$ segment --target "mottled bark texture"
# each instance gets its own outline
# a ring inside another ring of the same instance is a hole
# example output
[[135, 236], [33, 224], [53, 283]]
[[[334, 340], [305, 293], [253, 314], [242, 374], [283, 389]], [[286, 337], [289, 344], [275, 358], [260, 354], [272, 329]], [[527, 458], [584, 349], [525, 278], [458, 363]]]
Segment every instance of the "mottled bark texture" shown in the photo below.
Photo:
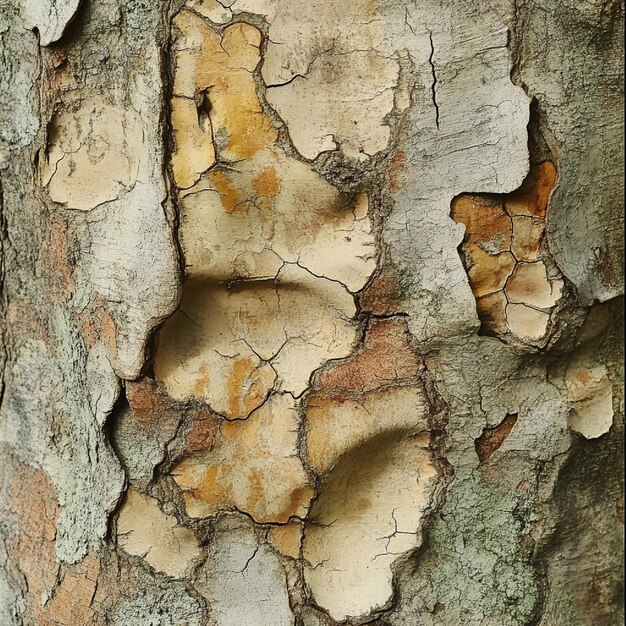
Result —
[[328, 626], [365, 623], [381, 626], [611, 626], [622, 621], [622, 447], [623, 5], [614, 0], [81, 0], [0, 0], [0, 242], [2, 246], [0, 464], [0, 626]]

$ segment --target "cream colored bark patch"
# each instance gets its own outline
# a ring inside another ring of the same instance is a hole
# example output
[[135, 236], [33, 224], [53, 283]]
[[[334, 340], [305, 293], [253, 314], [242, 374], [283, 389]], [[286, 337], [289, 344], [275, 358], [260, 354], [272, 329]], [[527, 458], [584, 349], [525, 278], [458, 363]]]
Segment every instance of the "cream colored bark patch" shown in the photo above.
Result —
[[323, 476], [321, 491], [314, 503], [305, 530], [303, 557], [306, 561], [305, 577], [317, 604], [326, 608], [334, 619], [361, 616], [386, 603], [391, 593], [391, 565], [402, 553], [419, 546], [422, 517], [429, 504], [438, 477], [429, 449], [426, 397], [420, 387], [413, 385], [379, 390], [354, 399], [339, 394], [328, 397], [313, 395], [307, 406], [307, 456], [312, 468]]
[[236, 508], [249, 514], [258, 522], [286, 522], [293, 516], [302, 517], [306, 515], [313, 491], [297, 454], [297, 440], [299, 421], [294, 399], [288, 394], [274, 396], [246, 420], [222, 423], [220, 438], [209, 452], [184, 459], [173, 468], [172, 475], [184, 492], [187, 514], [193, 517], [213, 516], [223, 509]]
[[156, 499], [141, 493], [131, 487], [128, 491], [125, 502], [119, 513], [117, 525], [117, 542], [128, 554], [140, 556], [157, 571], [161, 571], [177, 579], [185, 576], [201, 554], [200, 546], [193, 532], [179, 525], [175, 516], [165, 514], [160, 508]]
[[131, 189], [137, 179], [139, 163], [139, 152], [143, 142], [143, 133], [141, 120], [135, 111], [111, 104], [103, 98], [95, 97], [81, 104], [77, 110], [57, 113], [52, 119], [48, 136], [47, 160], [42, 169], [43, 184], [47, 186], [49, 195], [52, 200], [73, 209], [90, 210], [103, 203], [117, 198]]
[[588, 439], [594, 439], [608, 432], [613, 422], [614, 413], [613, 406], [613, 389], [605, 366], [599, 363], [595, 363], [584, 357], [576, 359], [568, 369], [566, 375], [566, 385], [568, 393], [568, 397], [572, 407], [569, 423], [571, 428]]
[[375, 268], [375, 244], [368, 213], [368, 203], [366, 194], [341, 194], [308, 166], [286, 155], [278, 148], [268, 148], [258, 152], [250, 159], [238, 164], [236, 168], [216, 168], [201, 179], [181, 201], [182, 228], [181, 235], [189, 277], [209, 274], [218, 279], [273, 277], [284, 261], [302, 265], [317, 275], [340, 281], [353, 292], [362, 288]]
[[[348, 54], [329, 52], [315, 59], [306, 75], [279, 87], [268, 87], [268, 101], [287, 123], [294, 146], [306, 158], [313, 159], [324, 151], [341, 148], [346, 155], [353, 157], [371, 156], [385, 148], [390, 137], [390, 129], [384, 122], [385, 117], [392, 111], [394, 103], [394, 89], [397, 85], [399, 77], [399, 62], [374, 50], [358, 50]], [[308, 112], [303, 115], [303, 107]]]
[[532, 263], [518, 263], [506, 287], [505, 292], [510, 302], [527, 304], [529, 306], [546, 309], [553, 307], [561, 296], [562, 280], [551, 282], [548, 278], [544, 262], [539, 261]]
[[188, 121], [172, 114], [173, 131], [187, 137], [187, 126], [197, 127], [193, 109], [203, 95], [206, 128], [211, 127], [218, 164], [201, 174], [212, 158], [210, 150], [199, 150], [207, 159], [202, 163], [197, 156], [198, 143], [179, 141], [173, 159], [176, 182], [181, 187], [192, 185], [181, 194], [181, 238], [188, 277], [180, 310], [165, 326], [160, 334], [155, 366], [156, 374], [174, 399], [201, 398], [216, 412], [230, 419], [246, 418], [275, 389], [299, 395], [306, 389], [311, 373], [328, 359], [346, 357], [356, 340], [355, 307], [351, 293], [363, 288], [375, 268], [375, 244], [368, 213], [368, 202], [366, 194], [341, 194], [309, 166], [285, 154], [276, 144], [278, 136], [270, 117], [263, 112], [252, 72], [260, 61], [261, 32], [249, 24], [235, 23], [219, 34], [197, 14], [183, 10], [174, 18], [175, 44], [175, 99], [188, 100]]
[[[394, 108], [394, 91], [398, 85], [400, 64], [397, 51], [406, 47], [403, 22], [387, 23], [380, 14], [384, 9], [379, 3], [368, 0], [349, 2], [342, 0], [329, 0], [321, 4], [303, 1], [267, 0], [237, 0], [231, 5], [234, 10], [246, 11], [264, 16], [269, 22], [269, 39], [262, 74], [268, 87], [267, 94], [268, 101], [286, 122], [295, 148], [306, 158], [314, 159], [321, 151], [339, 149], [351, 157], [364, 158], [386, 148], [390, 132], [385, 118]], [[389, 43], [393, 31], [394, 47]]]
[[508, 326], [511, 332], [522, 339], [538, 341], [546, 335], [550, 318], [549, 313], [519, 304], [510, 303], [505, 307]]
[[243, 281], [232, 286], [197, 280], [188, 282], [179, 311], [167, 321], [160, 334], [155, 361], [155, 373], [174, 399], [201, 398], [216, 412], [231, 419], [246, 418], [253, 409], [261, 405], [273, 388], [300, 395], [306, 388], [311, 373], [328, 359], [345, 357], [349, 354], [356, 340], [357, 325], [352, 319], [356, 309], [351, 295], [338, 283], [316, 277], [297, 265], [285, 265], [275, 279]]
[[427, 404], [423, 395], [419, 390], [412, 386], [393, 388], [365, 395], [362, 399], [348, 399], [339, 395], [328, 398], [313, 396], [307, 406], [307, 456], [312, 467], [321, 474], [326, 473], [348, 453], [366, 444], [383, 433], [391, 431], [407, 431], [419, 432], [427, 429]]
[[429, 504], [437, 476], [428, 447], [428, 436], [409, 437], [392, 432], [374, 439], [344, 457], [327, 477], [311, 512], [311, 522], [306, 525], [302, 556], [306, 559], [305, 579], [317, 604], [327, 609], [333, 618], [340, 621], [349, 616], [362, 616], [388, 602], [392, 592], [392, 563], [401, 555], [421, 544], [420, 528], [422, 517]]
[[[209, 274], [218, 279], [273, 277], [283, 261], [298, 262], [315, 274], [341, 281], [353, 292], [361, 289], [375, 269], [374, 240], [367, 212], [368, 202], [365, 194], [341, 194], [307, 165], [287, 155], [276, 145], [277, 137], [271, 118], [263, 112], [252, 72], [260, 61], [260, 32], [250, 24], [238, 23], [227, 27], [221, 37], [197, 15], [184, 10], [175, 18], [176, 38], [175, 107], [172, 118], [175, 136], [180, 136], [173, 157], [175, 178], [179, 187], [190, 189], [181, 196], [181, 235], [189, 277]], [[197, 101], [202, 103], [204, 132], [198, 126]], [[210, 128], [213, 135], [215, 147], [201, 146], [200, 138], [208, 140]], [[203, 175], [215, 159], [214, 149], [221, 164]], [[186, 115], [178, 115], [178, 107], [185, 107]]]

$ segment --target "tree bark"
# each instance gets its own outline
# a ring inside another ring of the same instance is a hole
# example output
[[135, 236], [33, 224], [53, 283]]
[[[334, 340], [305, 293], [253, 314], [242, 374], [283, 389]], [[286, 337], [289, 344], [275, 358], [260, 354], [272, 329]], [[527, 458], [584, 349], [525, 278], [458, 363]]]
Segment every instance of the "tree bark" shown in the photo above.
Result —
[[333, 626], [337, 624], [507, 626], [617, 625], [623, 621], [623, 237], [623, 4], [612, 0], [395, 1], [177, 0], [154, 2], [111, 0], [0, 0], [0, 185], [2, 320], [0, 327], [0, 626], [102, 624], [125, 626]]

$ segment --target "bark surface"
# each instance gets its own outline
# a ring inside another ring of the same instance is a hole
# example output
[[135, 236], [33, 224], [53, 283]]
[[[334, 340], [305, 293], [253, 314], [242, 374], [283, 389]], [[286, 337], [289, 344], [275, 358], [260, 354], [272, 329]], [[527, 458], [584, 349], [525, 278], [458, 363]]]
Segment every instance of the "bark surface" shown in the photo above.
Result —
[[623, 622], [623, 3], [611, 0], [386, 1], [380, 0], [179, 0], [148, 2], [113, 0], [0, 0], [0, 373], [0, 626], [326, 626], [368, 624], [379, 626], [611, 626]]

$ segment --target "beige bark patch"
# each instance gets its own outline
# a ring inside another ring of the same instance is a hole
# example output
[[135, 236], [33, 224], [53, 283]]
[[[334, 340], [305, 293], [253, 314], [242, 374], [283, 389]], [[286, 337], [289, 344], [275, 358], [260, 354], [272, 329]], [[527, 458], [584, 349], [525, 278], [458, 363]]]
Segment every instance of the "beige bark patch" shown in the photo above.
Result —
[[421, 543], [420, 528], [423, 515], [429, 504], [437, 476], [428, 448], [428, 436], [409, 437], [392, 432], [373, 439], [343, 458], [327, 477], [311, 512], [311, 521], [306, 526], [302, 553], [306, 560], [305, 579], [317, 604], [326, 608], [335, 620], [341, 621], [348, 616], [361, 616], [386, 603], [391, 595], [392, 563], [401, 555]]
[[201, 551], [198, 541], [192, 531], [179, 525], [176, 517], [163, 513], [156, 499], [141, 493], [131, 487], [127, 493], [126, 499], [119, 513], [117, 525], [117, 542], [128, 554], [140, 556], [157, 571], [161, 571], [175, 578], [182, 578], [200, 555]]
[[605, 366], [584, 357], [578, 357], [567, 370], [565, 381], [568, 393], [568, 398], [572, 406], [569, 422], [571, 428], [588, 439], [594, 439], [608, 432], [613, 422], [614, 413], [613, 406], [613, 388]]
[[[206, 96], [211, 122], [202, 120], [207, 132], [211, 123], [217, 156], [223, 161], [234, 161], [250, 158], [260, 149], [274, 144], [277, 136], [270, 119], [263, 112], [257, 96], [256, 87], [252, 73], [260, 61], [261, 33], [256, 27], [242, 22], [227, 27], [221, 37], [197, 14], [183, 10], [172, 20], [176, 35], [174, 39], [174, 58], [175, 66], [173, 95], [193, 100]], [[189, 155], [184, 155], [184, 142], [177, 143], [174, 158], [177, 185], [185, 187], [205, 169], [194, 165]], [[186, 128], [197, 126], [191, 113], [183, 127], [174, 130], [183, 136]], [[186, 165], [191, 167], [194, 172], [184, 171]]]
[[[196, 103], [201, 94], [206, 104], [206, 124], [212, 128], [218, 164], [202, 173], [207, 162], [199, 163], [195, 146], [180, 142], [173, 157], [178, 186], [193, 185], [181, 194], [181, 238], [188, 278], [179, 312], [167, 322], [159, 338], [154, 371], [172, 397], [181, 400], [193, 397], [203, 399], [215, 412], [230, 419], [246, 418], [275, 389], [299, 395], [306, 389], [311, 373], [327, 359], [347, 357], [356, 339], [355, 308], [351, 292], [363, 288], [375, 268], [375, 250], [366, 194], [341, 194], [309, 166], [285, 154], [276, 144], [277, 134], [270, 119], [262, 110], [252, 73], [260, 61], [261, 32], [252, 25], [235, 22], [218, 35], [198, 14], [183, 10], [174, 18], [175, 44], [175, 96]], [[192, 109], [189, 123], [197, 126]], [[179, 119], [173, 115], [174, 130]]]
[[378, 15], [380, 3], [370, 0], [345, 1], [332, 0], [319, 4], [304, 1], [288, 2], [281, 0], [235, 0], [231, 8], [265, 16], [269, 23], [269, 38], [262, 74], [268, 87], [267, 94], [268, 101], [287, 124], [294, 147], [306, 158], [313, 159], [322, 151], [340, 148], [351, 157], [364, 158], [385, 148], [390, 137], [385, 117], [394, 109], [395, 91], [399, 81], [399, 58], [389, 41], [389, 33], [393, 28], [397, 48], [406, 47], [402, 36], [404, 24], [397, 23], [392, 26]]
[[523, 304], [519, 304], [509, 303], [506, 308], [507, 321], [511, 332], [523, 339], [534, 340], [542, 339], [546, 334], [550, 318], [550, 314], [527, 306]]
[[57, 112], [51, 121], [48, 136], [47, 160], [42, 167], [42, 182], [47, 188], [51, 199], [72, 209], [89, 210], [105, 202], [116, 199], [131, 189], [137, 179], [139, 164], [139, 152], [143, 143], [143, 133], [141, 120], [136, 112], [110, 103], [102, 97], [95, 97], [82, 102], [78, 110]]
[[524, 304], [543, 309], [548, 309], [555, 305], [561, 295], [562, 281], [551, 282], [548, 278], [545, 264], [539, 261], [532, 263], [521, 263], [517, 264], [510, 279], [507, 284], [505, 291], [510, 302]]
[[308, 478], [297, 455], [297, 437], [299, 421], [294, 400], [289, 394], [273, 396], [246, 420], [222, 423], [220, 438], [209, 452], [183, 459], [172, 470], [173, 477], [184, 493], [187, 514], [194, 518], [214, 515], [222, 509], [236, 508], [249, 514], [258, 522], [286, 522], [292, 517], [302, 517], [306, 515], [313, 491], [308, 482]]
[[[385, 148], [390, 137], [390, 128], [382, 122], [392, 110], [394, 103], [394, 89], [398, 83], [399, 73], [399, 62], [373, 50], [353, 51], [349, 56], [328, 52], [314, 61], [305, 77], [298, 77], [285, 85], [268, 89], [268, 101], [287, 123], [294, 146], [305, 158], [314, 159], [320, 152], [341, 148], [346, 155], [353, 157], [371, 156]], [[307, 109], [307, 115], [302, 114], [303, 108]]]
[[520, 261], [532, 262], [538, 260], [540, 248], [543, 239], [545, 228], [545, 221], [530, 217], [522, 216], [512, 217], [513, 227], [513, 238], [511, 248], [513, 255]]
[[[391, 565], [402, 553], [419, 546], [422, 517], [431, 499], [437, 476], [430, 452], [427, 416], [428, 406], [424, 391], [417, 379], [416, 363], [412, 363], [394, 383], [403, 382], [405, 386], [388, 386], [379, 378], [377, 390], [361, 394], [364, 386], [358, 375], [370, 351], [395, 353], [394, 340], [386, 346], [379, 342], [391, 329], [380, 322], [380, 328], [366, 335], [365, 349], [347, 362], [330, 369], [327, 381], [338, 381], [345, 374], [345, 389], [324, 390], [314, 394], [307, 403], [306, 455], [310, 466], [322, 476], [322, 487], [313, 504], [305, 530], [303, 557], [306, 561], [305, 578], [317, 603], [327, 609], [335, 620], [342, 620], [348, 616], [360, 616], [386, 603], [391, 593]], [[394, 373], [393, 364], [381, 366], [382, 373]], [[399, 350], [399, 371], [402, 372], [402, 360], [409, 358]]]
[[357, 291], [363, 287], [376, 266], [374, 239], [367, 211], [368, 203], [366, 194], [341, 194], [308, 166], [286, 155], [276, 148], [268, 148], [257, 152], [252, 158], [238, 164], [236, 168], [217, 167], [206, 175], [181, 201], [181, 236], [189, 277], [205, 274], [224, 280], [234, 278], [273, 277], [284, 261], [301, 264], [315, 274], [341, 281], [350, 291]]
[[174, 137], [175, 148], [172, 155], [172, 164], [174, 179], [179, 187], [186, 188], [194, 184], [203, 172], [209, 169], [215, 162], [215, 154], [211, 124], [207, 114], [198, 107], [206, 106], [202, 95], [199, 105], [193, 98], [173, 96], [171, 102], [171, 119]]
[[268, 539], [273, 546], [281, 553], [286, 556], [296, 559], [300, 558], [300, 554], [303, 534], [303, 523], [299, 522], [292, 522], [284, 525], [272, 527], [268, 532]]
[[346, 357], [356, 341], [355, 307], [351, 295], [338, 283], [316, 277], [297, 265], [285, 265], [275, 280], [245, 281], [231, 287], [204, 281], [189, 281], [178, 312], [167, 321], [160, 334], [155, 361], [155, 374], [173, 398], [182, 399], [194, 397], [203, 399], [214, 411], [231, 419], [245, 418], [262, 403], [273, 388], [300, 395], [306, 388], [311, 373], [328, 359]]
[[307, 456], [312, 468], [322, 474], [326, 473], [348, 453], [365, 445], [370, 441], [389, 431], [408, 431], [419, 432], [427, 429], [427, 406], [423, 393], [417, 387], [399, 387], [368, 394], [360, 399], [350, 399], [343, 396], [335, 396], [328, 398], [313, 396], [307, 406]]

